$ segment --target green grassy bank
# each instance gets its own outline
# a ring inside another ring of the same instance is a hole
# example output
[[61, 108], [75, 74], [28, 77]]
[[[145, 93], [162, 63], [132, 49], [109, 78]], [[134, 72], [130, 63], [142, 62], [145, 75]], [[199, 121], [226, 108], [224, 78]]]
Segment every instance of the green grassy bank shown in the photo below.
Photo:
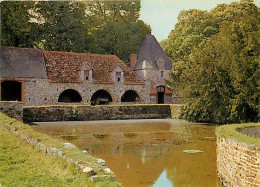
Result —
[[120, 186], [112, 177], [101, 177], [94, 182], [91, 181], [91, 177], [84, 173], [74, 164], [68, 164], [66, 159], [48, 154], [40, 150], [37, 146], [30, 144], [18, 137], [12, 132], [8, 132], [4, 129], [7, 125], [12, 128], [15, 127], [17, 132], [27, 134], [33, 140], [39, 141], [47, 147], [54, 147], [61, 148], [65, 152], [66, 158], [70, 158], [74, 161], [80, 161], [88, 163], [88, 166], [92, 167], [97, 174], [96, 176], [108, 176], [101, 168], [101, 166], [96, 163], [96, 158], [83, 154], [82, 151], [76, 148], [70, 149], [65, 149], [62, 143], [49, 137], [49, 136], [34, 131], [27, 125], [8, 117], [1, 113], [0, 114], [0, 184], [3, 186]]
[[217, 135], [221, 137], [230, 138], [228, 139], [233, 139], [239, 142], [249, 144], [254, 144], [258, 151], [260, 150], [260, 142], [259, 138], [255, 138], [255, 137], [248, 136], [238, 131], [237, 129], [242, 129], [248, 127], [255, 127], [260, 126], [260, 123], [245, 123], [243, 124], [225, 125], [224, 125], [217, 127], [216, 132]]

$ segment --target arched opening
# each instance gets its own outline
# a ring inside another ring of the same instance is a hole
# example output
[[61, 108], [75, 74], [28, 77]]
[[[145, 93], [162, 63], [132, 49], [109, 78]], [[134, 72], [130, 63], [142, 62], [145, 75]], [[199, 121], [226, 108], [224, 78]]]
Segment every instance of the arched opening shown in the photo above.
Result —
[[71, 89], [66, 89], [68, 90], [63, 91], [60, 95], [58, 99], [58, 102], [64, 102], [68, 103], [75, 102], [81, 102], [82, 100], [82, 99], [79, 93], [75, 90]]
[[13, 81], [5, 81], [1, 82], [1, 100], [4, 101], [22, 101], [22, 84], [21, 82]]
[[123, 94], [121, 98], [121, 102], [136, 102], [140, 101], [140, 97], [139, 96], [136, 92], [132, 90], [129, 90], [127, 91]]
[[102, 105], [109, 104], [109, 102], [112, 102], [112, 98], [110, 94], [105, 90], [99, 90], [93, 94], [91, 98], [91, 105]]

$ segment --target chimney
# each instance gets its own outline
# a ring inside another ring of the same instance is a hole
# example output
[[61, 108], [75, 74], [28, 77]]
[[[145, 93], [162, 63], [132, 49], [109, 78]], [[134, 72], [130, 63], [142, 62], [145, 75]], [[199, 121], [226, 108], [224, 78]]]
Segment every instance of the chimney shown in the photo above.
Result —
[[132, 71], [133, 69], [137, 59], [137, 54], [131, 54], [130, 57], [130, 67]]

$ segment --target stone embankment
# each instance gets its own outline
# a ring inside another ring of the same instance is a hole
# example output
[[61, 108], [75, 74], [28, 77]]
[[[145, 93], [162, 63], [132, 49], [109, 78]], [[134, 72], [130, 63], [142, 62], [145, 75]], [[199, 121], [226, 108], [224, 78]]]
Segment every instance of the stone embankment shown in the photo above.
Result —
[[[246, 143], [239, 139], [243, 139], [245, 135], [238, 135], [236, 138], [236, 134], [230, 137], [228, 136], [224, 136], [220, 133], [217, 133], [217, 172], [220, 179], [222, 183], [226, 186], [245, 186], [243, 187], [252, 186], [260, 186], [260, 153], [257, 146], [253, 144]], [[233, 132], [228, 132], [231, 134]], [[258, 143], [260, 140], [258, 138]], [[239, 132], [234, 132], [237, 133]]]
[[115, 106], [111, 105], [103, 106], [92, 106], [84, 105], [74, 106], [70, 106], [64, 105], [66, 106], [50, 106], [28, 107], [24, 107], [24, 122], [31, 122], [35, 121], [39, 122], [54, 121], [69, 121], [73, 120], [76, 121], [99, 120], [107, 120], [130, 119], [156, 119], [175, 118], [179, 118], [181, 105], [121, 105]]
[[114, 105], [91, 106], [89, 105], [63, 105], [41, 106], [29, 106], [23, 107], [23, 103], [19, 102], [7, 101], [0, 101], [0, 112], [4, 113], [10, 117], [22, 121], [27, 122], [31, 122], [35, 121], [39, 122], [56, 121], [77, 121], [100, 120], [109, 120], [132, 119], [164, 119], [169, 118], [178, 119], [180, 115], [180, 110], [182, 105], [174, 104], [152, 104]]
[[9, 117], [14, 118], [18, 120], [21, 120], [22, 122], [23, 116], [23, 104], [22, 102], [10, 101], [0, 101], [0, 112], [2, 112], [9, 116]]

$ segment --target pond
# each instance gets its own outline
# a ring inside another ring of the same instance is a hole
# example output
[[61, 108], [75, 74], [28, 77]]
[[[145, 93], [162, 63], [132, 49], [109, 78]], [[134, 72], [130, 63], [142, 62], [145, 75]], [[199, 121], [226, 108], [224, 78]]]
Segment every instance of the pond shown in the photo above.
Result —
[[125, 186], [161, 186], [165, 187], [170, 186], [220, 186], [216, 171], [216, 151], [215, 126], [189, 123], [185, 121], [165, 119], [167, 120], [125, 120], [109, 121], [51, 122], [38, 122], [31, 127], [38, 131], [46, 133], [55, 138], [61, 139], [74, 144], [81, 149], [85, 149], [92, 155], [104, 159], [108, 167], [115, 173], [117, 180]]

